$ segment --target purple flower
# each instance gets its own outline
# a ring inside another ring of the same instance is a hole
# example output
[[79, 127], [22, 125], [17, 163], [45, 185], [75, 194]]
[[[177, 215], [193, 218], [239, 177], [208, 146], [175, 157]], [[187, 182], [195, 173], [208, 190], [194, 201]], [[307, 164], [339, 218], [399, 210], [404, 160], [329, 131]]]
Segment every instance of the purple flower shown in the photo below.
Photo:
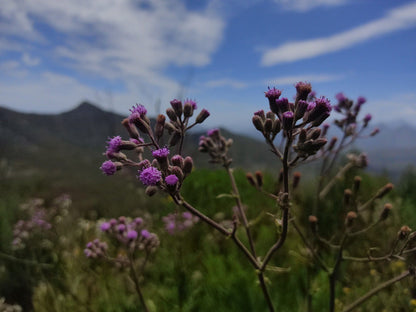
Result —
[[214, 136], [219, 135], [219, 129], [215, 128], [216, 129], [212, 129], [207, 131], [207, 135], [210, 137]]
[[117, 167], [112, 161], [108, 160], [104, 162], [100, 168], [104, 174], [106, 174], [108, 176], [112, 175], [117, 171]]
[[144, 142], [145, 141], [141, 138], [135, 139], [134, 138], [130, 138], [129, 141], [135, 144], [140, 145], [138, 144], [143, 144]]
[[141, 116], [139, 117], [142, 117], [147, 114], [147, 110], [146, 109], [143, 105], [139, 104], [136, 104], [136, 105], [131, 108], [133, 109], [130, 109], [131, 114], [137, 114]]
[[139, 217], [137, 218], [135, 218], [134, 221], [136, 225], [141, 225], [143, 223], [143, 219]]
[[123, 232], [126, 228], [127, 227], [123, 224], [119, 224], [117, 227], [117, 229], [119, 232]]
[[165, 147], [160, 149], [152, 151], [152, 156], [156, 158], [157, 159], [166, 159], [169, 154], [169, 149]]
[[347, 100], [347, 99], [344, 95], [343, 93], [339, 93], [335, 95], [335, 97], [339, 102], [343, 102]]
[[262, 118], [263, 119], [265, 119], [265, 114], [264, 110], [260, 110], [255, 112], [254, 111], [254, 115], [256, 115]]
[[144, 229], [141, 231], [141, 236], [147, 239], [148, 238], [149, 238], [151, 234], [150, 233], [148, 230]]
[[175, 185], [178, 181], [178, 177], [176, 175], [172, 174], [173, 175], [168, 175], [165, 179], [166, 184], [171, 185]]
[[120, 136], [116, 136], [112, 138], [111, 138], [107, 141], [108, 145], [107, 146], [107, 152], [116, 153], [120, 151], [120, 147], [122, 144], [122, 140]]
[[201, 124], [199, 123], [201, 123], [210, 116], [210, 114], [206, 109], [202, 109], [201, 111], [196, 118], [195, 123]]
[[133, 240], [137, 238], [138, 234], [135, 230], [129, 230], [127, 233], [126, 237], [131, 240]]
[[357, 105], [360, 106], [366, 102], [366, 98], [365, 98], [361, 96], [359, 97], [358, 97], [357, 101]]
[[308, 117], [308, 121], [313, 123], [313, 126], [319, 126], [325, 119], [329, 117], [329, 114], [332, 109], [329, 100], [324, 97], [315, 100], [315, 106], [312, 108]]
[[184, 219], [192, 219], [193, 216], [190, 212], [186, 211], [185, 213], [184, 211], [182, 215]]
[[154, 167], [148, 167], [141, 171], [139, 177], [141, 181], [143, 184], [148, 186], [151, 185], [156, 185], [160, 180], [162, 175], [160, 171]]
[[190, 104], [195, 111], [197, 108], [197, 103], [195, 101], [188, 99], [186, 101], [185, 99], [184, 105], [189, 104]]
[[280, 96], [282, 92], [274, 87], [273, 89], [268, 88], [268, 90], [269, 91], [265, 92], [265, 98], [266, 96], [269, 100], [269, 104], [272, 105], [272, 103], [276, 103], [275, 102]]
[[294, 115], [293, 112], [289, 111], [287, 111], [283, 113], [282, 118], [283, 129], [288, 130], [292, 129], [294, 119]]
[[111, 228], [111, 224], [108, 222], [103, 222], [100, 226], [101, 231], [105, 232], [109, 230]]

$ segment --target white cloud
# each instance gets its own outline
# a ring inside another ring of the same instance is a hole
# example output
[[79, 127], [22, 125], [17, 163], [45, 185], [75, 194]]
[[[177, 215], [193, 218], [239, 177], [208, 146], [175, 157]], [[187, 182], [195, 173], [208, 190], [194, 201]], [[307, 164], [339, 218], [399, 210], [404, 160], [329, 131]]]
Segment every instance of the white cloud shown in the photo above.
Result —
[[[225, 25], [221, 17], [208, 6], [199, 10], [189, 10], [181, 0], [93, 0], [89, 1], [79, 0], [61, 0], [13, 1], [2, 1], [0, 9], [0, 54], [12, 50], [21, 52], [23, 63], [28, 66], [39, 65], [40, 60], [50, 60], [62, 67], [68, 68], [88, 77], [99, 77], [123, 82], [138, 96], [141, 90], [145, 89], [147, 94], [156, 93], [158, 97], [162, 90], [170, 96], [180, 88], [179, 84], [165, 75], [164, 70], [170, 66], [203, 66], [210, 63], [212, 54], [216, 51], [222, 39]], [[4, 101], [3, 94], [0, 99]], [[42, 29], [37, 27], [42, 24]]]
[[270, 85], [293, 85], [298, 82], [303, 81], [314, 83], [327, 82], [343, 79], [344, 77], [343, 75], [325, 74], [305, 74], [301, 75], [285, 76], [269, 79], [265, 82], [265, 84]]
[[410, 124], [415, 124], [416, 116], [416, 93], [403, 93], [401, 94], [396, 94], [392, 97], [388, 98], [369, 100], [367, 109], [368, 108], [373, 116], [375, 121], [380, 122], [388, 122], [400, 120], [406, 122]]
[[232, 79], [228, 79], [226, 78], [225, 79], [211, 80], [206, 82], [205, 85], [205, 86], [210, 88], [225, 87], [229, 87], [237, 89], [245, 88], [247, 85], [247, 83], [240, 81]]
[[35, 57], [33, 57], [29, 54], [27, 53], [23, 53], [22, 60], [25, 65], [30, 66], [36, 66], [40, 63], [40, 59]]
[[331, 36], [302, 41], [289, 42], [280, 46], [268, 50], [263, 53], [261, 60], [261, 64], [265, 66], [270, 66], [282, 63], [292, 62], [315, 57], [344, 49], [377, 37], [396, 31], [410, 27], [416, 26], [416, 2], [412, 3], [392, 10], [384, 17], [354, 28]]
[[279, 5], [286, 10], [293, 11], [304, 12], [318, 7], [329, 6], [327, 7], [334, 6], [338, 6], [343, 4], [347, 1], [345, 0], [273, 0]]

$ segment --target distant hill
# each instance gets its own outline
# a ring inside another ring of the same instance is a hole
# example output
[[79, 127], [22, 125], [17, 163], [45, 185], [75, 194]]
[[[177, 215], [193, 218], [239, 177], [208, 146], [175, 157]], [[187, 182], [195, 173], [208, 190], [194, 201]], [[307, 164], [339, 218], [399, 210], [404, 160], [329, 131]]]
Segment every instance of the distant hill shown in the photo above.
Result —
[[[95, 175], [101, 174], [98, 168], [105, 159], [103, 155], [107, 138], [117, 135], [127, 138], [127, 133], [120, 121], [125, 117], [114, 113], [105, 111], [90, 103], [84, 102], [72, 110], [59, 114], [50, 115], [21, 113], [8, 109], [0, 107], [0, 158], [5, 159], [19, 172], [44, 172], [60, 174], [74, 174], [74, 168], [82, 168], [82, 172]], [[390, 173], [396, 174], [405, 168], [408, 164], [416, 165], [416, 140], [414, 140], [415, 128], [405, 125], [394, 128], [380, 125], [381, 131], [378, 136], [359, 141], [355, 147], [368, 153], [370, 161], [370, 169], [376, 171], [388, 169]], [[236, 167], [242, 167], [249, 170], [272, 168], [277, 171], [276, 167], [277, 160], [263, 141], [246, 136], [232, 133], [222, 128], [222, 132], [225, 137], [233, 138], [234, 142], [231, 152]], [[194, 158], [197, 166], [207, 166], [207, 156], [198, 152], [198, 141], [203, 132], [196, 130], [187, 137], [185, 154], [190, 155]]]

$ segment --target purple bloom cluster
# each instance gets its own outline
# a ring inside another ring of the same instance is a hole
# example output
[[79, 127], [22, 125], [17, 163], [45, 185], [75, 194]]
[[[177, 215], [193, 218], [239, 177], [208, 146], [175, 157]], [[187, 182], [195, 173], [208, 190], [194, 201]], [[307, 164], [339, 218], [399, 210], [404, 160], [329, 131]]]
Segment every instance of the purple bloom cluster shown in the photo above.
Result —
[[43, 199], [32, 199], [22, 205], [21, 209], [25, 211], [29, 219], [22, 219], [17, 221], [13, 229], [13, 239], [12, 244], [14, 249], [21, 249], [25, 247], [29, 241], [36, 240], [36, 237], [41, 236], [44, 238], [48, 237], [48, 234], [52, 234], [51, 230], [54, 225], [54, 221], [62, 214], [66, 214], [66, 210], [71, 201], [68, 195], [63, 195], [55, 199], [52, 206], [45, 208]]
[[228, 150], [231, 146], [233, 142], [232, 138], [227, 140], [221, 135], [220, 130], [215, 128], [207, 131], [207, 136], [201, 136], [199, 139], [199, 151], [209, 154], [211, 158], [211, 162], [216, 163], [223, 164], [227, 166], [231, 163], [231, 159], [227, 157]]
[[95, 258], [104, 257], [108, 248], [107, 242], [103, 242], [98, 239], [96, 239], [92, 241], [87, 243], [86, 247], [84, 250], [84, 255], [88, 258]]
[[170, 152], [168, 148], [165, 147], [160, 149], [155, 150], [152, 152], [152, 156], [157, 159], [162, 159], [167, 158]]
[[[112, 241], [119, 245], [117, 247], [122, 247], [127, 248], [130, 252], [141, 251], [152, 252], [159, 246], [159, 240], [156, 234], [150, 232], [146, 229], [143, 228], [144, 223], [142, 218], [136, 218], [132, 220], [122, 216], [121, 217], [100, 223], [99, 229]], [[108, 244], [97, 239], [95, 240], [88, 242], [84, 251], [85, 255], [90, 258], [107, 257], [107, 252], [108, 248]]]
[[342, 115], [342, 117], [335, 120], [335, 124], [343, 131], [346, 136], [350, 136], [354, 138], [367, 127], [369, 123], [372, 118], [371, 114], [367, 114], [363, 119], [361, 125], [359, 119], [358, 121], [358, 116], [361, 111], [362, 106], [366, 101], [365, 97], [359, 96], [355, 102], [346, 97], [343, 93], [339, 93], [335, 96], [338, 101], [337, 105], [334, 106], [334, 110]]
[[163, 221], [165, 224], [165, 228], [167, 232], [171, 235], [174, 235], [184, 231], [185, 230], [190, 228], [196, 223], [199, 221], [199, 217], [194, 216], [189, 212], [183, 212], [182, 214], [174, 213], [168, 214], [167, 216], [163, 217]]
[[109, 160], [108, 160], [104, 162], [100, 168], [104, 174], [108, 175], [108, 176], [112, 175], [117, 171], [117, 167], [115, 163]]
[[120, 151], [120, 148], [123, 142], [120, 136], [116, 136], [112, 138], [111, 138], [107, 141], [108, 145], [107, 146], [107, 153], [116, 153]]
[[144, 185], [148, 186], [152, 186], [157, 185], [157, 183], [161, 180], [162, 174], [157, 168], [151, 166], [149, 167], [144, 169], [140, 171], [139, 172], [139, 176], [140, 180]]

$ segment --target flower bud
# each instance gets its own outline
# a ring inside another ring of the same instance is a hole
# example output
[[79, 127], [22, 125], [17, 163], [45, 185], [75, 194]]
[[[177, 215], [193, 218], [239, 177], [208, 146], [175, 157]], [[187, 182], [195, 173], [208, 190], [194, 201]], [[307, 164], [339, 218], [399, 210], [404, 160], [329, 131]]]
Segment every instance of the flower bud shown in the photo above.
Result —
[[402, 226], [398, 233], [398, 238], [399, 240], [403, 240], [407, 238], [407, 237], [410, 233], [411, 232], [411, 228], [406, 225]]
[[185, 102], [183, 110], [184, 116], [186, 118], [188, 118], [192, 116], [193, 114], [193, 110], [194, 110], [192, 105], [189, 101]]
[[174, 146], [180, 141], [181, 137], [181, 133], [176, 131], [171, 135], [171, 136], [169, 140], [169, 146]]
[[327, 150], [330, 151], [334, 148], [337, 142], [338, 138], [336, 137], [332, 137], [332, 138], [328, 146]]
[[370, 136], [374, 136], [380, 132], [380, 129], [379, 128], [375, 128], [370, 134]]
[[311, 230], [313, 233], [317, 233], [318, 229], [318, 218], [315, 216], [314, 215], [310, 215], [309, 218], [308, 218]]
[[139, 137], [139, 132], [138, 132], [136, 127], [130, 123], [128, 118], [126, 118], [122, 121], [122, 125], [125, 127], [129, 134], [131, 138], [136, 139], [138, 140], [140, 136]]
[[252, 122], [255, 127], [258, 131], [262, 132], [264, 131], [264, 127], [263, 122], [260, 116], [256, 115], [255, 114], [252, 118]]
[[255, 187], [257, 187], [256, 181], [255, 180], [252, 174], [253, 173], [247, 173], [246, 176], [247, 179], [250, 184], [251, 185]]
[[386, 220], [389, 215], [392, 208], [392, 205], [390, 203], [386, 203], [384, 206], [384, 207], [380, 215], [380, 221]]
[[180, 167], [176, 166], [172, 166], [170, 169], [171, 174], [176, 176], [180, 182], [182, 182], [184, 178], [184, 173], [182, 169]]
[[151, 186], [147, 186], [145, 190], [145, 194], [150, 197], [154, 195], [158, 191], [158, 187], [150, 185]]
[[168, 108], [166, 111], [166, 114], [172, 122], [175, 122], [177, 120], [177, 116], [175, 112], [172, 108]]
[[349, 189], [345, 189], [344, 192], [344, 205], [348, 206], [350, 203], [352, 196], [352, 191]]
[[306, 100], [309, 94], [312, 90], [312, 87], [310, 83], [303, 82], [299, 82], [295, 85], [296, 91], [297, 89], [296, 99], [296, 103], [300, 101], [301, 100]]
[[356, 212], [352, 211], [349, 211], [347, 214], [345, 221], [346, 227], [351, 227], [354, 221], [357, 217], [357, 216]]
[[265, 110], [260, 110], [254, 113], [255, 116], [259, 116], [263, 122], [264, 120], [265, 122], [266, 117], [264, 111]]
[[272, 132], [275, 137], [280, 131], [281, 129], [281, 124], [279, 119], [275, 119], [273, 122]]
[[186, 175], [190, 174], [192, 172], [193, 166], [193, 159], [189, 156], [187, 156], [184, 160], [184, 166], [183, 170], [185, 174]]
[[201, 123], [210, 116], [210, 114], [206, 109], [202, 109], [201, 111], [196, 118], [195, 122], [197, 123]]
[[260, 188], [263, 186], [263, 175], [261, 171], [256, 171], [255, 173], [257, 184]]
[[301, 101], [297, 102], [297, 106], [295, 112], [295, 116], [296, 120], [298, 120], [304, 117], [305, 114], [309, 105], [309, 103], [304, 100], [299, 100]]
[[184, 164], [184, 160], [182, 156], [180, 155], [174, 155], [171, 159], [171, 161], [174, 166], [179, 166], [177, 167], [183, 168]]
[[180, 118], [182, 114], [183, 109], [182, 102], [179, 100], [175, 99], [170, 102], [170, 103], [176, 115], [176, 116]]
[[267, 118], [264, 124], [264, 132], [267, 133], [271, 133], [273, 128], [273, 121], [271, 119]]
[[282, 123], [283, 129], [287, 131], [291, 130], [293, 126], [294, 116], [293, 112], [289, 111], [287, 111], [283, 113], [282, 118]]
[[165, 123], [165, 119], [166, 119], [164, 115], [160, 114], [159, 114], [156, 121], [155, 128], [155, 135], [157, 139], [160, 139], [162, 137]]
[[354, 179], [353, 190], [354, 194], [357, 194], [359, 190], [361, 184], [362, 178], [359, 176], [355, 176]]
[[296, 189], [298, 186], [300, 181], [301, 175], [301, 173], [299, 172], [294, 172], [293, 176], [293, 180], [292, 185], [293, 189]]
[[321, 133], [321, 129], [319, 128], [315, 128], [313, 129], [308, 132], [307, 139], [310, 139], [315, 140], [320, 137]]
[[268, 118], [274, 121], [276, 117], [276, 116], [272, 111], [268, 111], [266, 115], [266, 118]]
[[395, 186], [391, 183], [389, 183], [384, 186], [384, 187], [379, 190], [375, 196], [376, 199], [379, 199], [383, 197], [391, 191], [394, 187]]

